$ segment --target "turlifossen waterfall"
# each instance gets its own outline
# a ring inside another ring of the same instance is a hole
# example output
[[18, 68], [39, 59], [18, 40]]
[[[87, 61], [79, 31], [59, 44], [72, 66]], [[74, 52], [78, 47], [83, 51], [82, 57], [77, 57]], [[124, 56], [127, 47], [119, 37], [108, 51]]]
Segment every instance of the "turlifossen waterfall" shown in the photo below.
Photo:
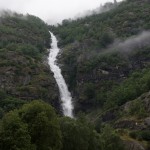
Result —
[[54, 77], [57, 83], [59, 88], [60, 96], [62, 103], [63, 113], [65, 116], [69, 116], [69, 117], [73, 118], [73, 107], [71, 93], [69, 91], [65, 81], [61, 73], [61, 70], [57, 64], [57, 57], [60, 50], [57, 45], [57, 40], [53, 33], [50, 32], [51, 36], [52, 43], [51, 44], [51, 48], [49, 54], [48, 60], [50, 67], [51, 71], [54, 73]]

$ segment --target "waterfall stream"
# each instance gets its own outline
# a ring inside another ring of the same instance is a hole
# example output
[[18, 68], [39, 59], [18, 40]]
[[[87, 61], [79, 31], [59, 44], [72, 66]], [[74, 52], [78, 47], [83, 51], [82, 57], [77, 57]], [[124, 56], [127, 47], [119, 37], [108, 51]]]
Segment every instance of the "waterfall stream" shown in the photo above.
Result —
[[63, 114], [66, 116], [73, 118], [73, 109], [72, 98], [65, 81], [61, 73], [61, 70], [57, 64], [57, 56], [60, 51], [60, 50], [57, 45], [57, 40], [53, 33], [50, 32], [51, 36], [52, 43], [51, 44], [51, 48], [49, 54], [48, 60], [50, 67], [51, 71], [54, 73], [54, 77], [57, 83], [59, 88], [60, 96], [62, 102]]

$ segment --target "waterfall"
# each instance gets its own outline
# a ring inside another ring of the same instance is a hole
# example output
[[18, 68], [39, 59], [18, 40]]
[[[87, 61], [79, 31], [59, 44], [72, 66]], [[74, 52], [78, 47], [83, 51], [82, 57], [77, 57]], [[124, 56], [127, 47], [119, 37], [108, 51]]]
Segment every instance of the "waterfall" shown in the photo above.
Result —
[[49, 54], [48, 60], [50, 67], [51, 71], [54, 73], [54, 77], [57, 83], [59, 88], [60, 96], [62, 102], [63, 114], [66, 116], [73, 118], [73, 111], [72, 98], [65, 81], [61, 73], [61, 69], [59, 67], [56, 62], [57, 60], [57, 56], [60, 50], [57, 45], [57, 40], [53, 33], [50, 32], [51, 36], [52, 43], [51, 44], [51, 48]]

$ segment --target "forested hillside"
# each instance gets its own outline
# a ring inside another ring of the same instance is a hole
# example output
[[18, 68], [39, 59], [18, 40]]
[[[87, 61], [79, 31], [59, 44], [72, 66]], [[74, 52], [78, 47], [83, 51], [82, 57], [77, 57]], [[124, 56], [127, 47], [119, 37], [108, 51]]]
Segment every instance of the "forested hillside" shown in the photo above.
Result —
[[3, 12], [0, 18], [0, 116], [2, 117], [4, 113], [21, 105], [29, 101], [36, 99], [41, 99], [50, 103], [54, 106], [58, 106], [59, 102], [58, 97], [58, 90], [55, 81], [51, 72], [50, 71], [46, 61], [47, 48], [49, 48], [50, 42], [50, 37], [47, 26], [42, 20], [35, 16], [29, 15], [24, 16], [20, 14], [8, 12]]
[[[86, 120], [84, 116], [76, 117], [79, 119], [73, 119], [60, 116], [61, 112], [58, 89], [55, 81], [47, 63], [48, 48], [50, 47], [50, 36], [47, 25], [40, 19], [34, 16], [28, 15], [25, 16], [20, 14], [8, 12], [3, 12], [0, 18], [0, 150], [80, 150], [96, 150], [98, 149], [105, 150], [109, 148], [113, 149], [118, 144], [118, 150], [123, 150], [123, 142], [113, 129], [109, 125], [102, 129], [100, 134], [96, 131], [94, 126]], [[108, 140], [109, 138], [109, 142], [105, 142]]]
[[100, 14], [96, 14], [75, 20], [64, 20], [62, 24], [57, 27], [51, 26], [48, 27], [55, 33], [59, 39], [59, 45], [63, 50], [60, 58], [61, 67], [66, 80], [74, 98], [75, 110], [76, 114], [81, 111], [88, 115], [86, 116], [99, 127], [99, 125], [110, 124], [117, 130], [122, 138], [132, 142], [136, 140], [142, 141], [143, 145], [147, 145], [145, 143], [149, 143], [149, 124], [147, 120], [149, 117], [149, 108], [150, 104], [149, 95], [150, 85], [150, 29], [150, 19], [149, 15], [150, 9], [150, 4], [148, 0], [127, 0], [119, 4], [111, 10]]
[[150, 84], [149, 71], [149, 62], [150, 58], [149, 54], [150, 48], [149, 40], [150, 34], [149, 30], [150, 26], [149, 22], [150, 20], [149, 16], [150, 8], [149, 1], [137, 0], [130, 0], [121, 3], [115, 9], [98, 15], [93, 15], [89, 17], [83, 18], [71, 22], [66, 20], [63, 24], [58, 26], [57, 28], [51, 27], [60, 39], [59, 45], [64, 49], [61, 58], [62, 68], [63, 70], [69, 85], [76, 99], [75, 103], [77, 108], [85, 110], [92, 109], [92, 107], [102, 107], [104, 106], [109, 107], [121, 105], [128, 101], [136, 98], [145, 92], [149, 91]]

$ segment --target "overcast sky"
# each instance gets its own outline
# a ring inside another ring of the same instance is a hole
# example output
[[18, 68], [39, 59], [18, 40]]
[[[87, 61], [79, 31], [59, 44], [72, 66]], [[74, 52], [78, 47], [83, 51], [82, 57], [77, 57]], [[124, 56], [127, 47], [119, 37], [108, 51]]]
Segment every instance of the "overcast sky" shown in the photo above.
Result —
[[[83, 12], [86, 10], [91, 10], [100, 6], [100, 4], [104, 4], [106, 2], [113, 2], [113, 0], [0, 0], [0, 9], [9, 9], [17, 12], [26, 14], [27, 13], [38, 16], [50, 24], [56, 23], [60, 23], [63, 19], [72, 18], [78, 14]], [[117, 0], [120, 1], [122, 0]]]

